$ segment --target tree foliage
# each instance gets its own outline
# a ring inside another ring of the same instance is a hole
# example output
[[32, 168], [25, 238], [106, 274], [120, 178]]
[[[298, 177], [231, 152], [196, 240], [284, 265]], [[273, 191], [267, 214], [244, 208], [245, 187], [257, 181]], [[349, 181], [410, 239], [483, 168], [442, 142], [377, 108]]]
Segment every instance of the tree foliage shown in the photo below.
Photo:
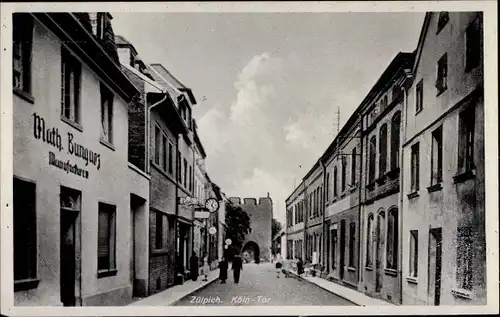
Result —
[[272, 237], [274, 238], [277, 233], [282, 229], [282, 225], [277, 219], [273, 218], [272, 221], [272, 228], [271, 226], [272, 232]]
[[227, 228], [226, 233], [226, 237], [232, 240], [231, 248], [234, 250], [241, 250], [246, 235], [251, 232], [251, 220], [249, 216], [241, 207], [232, 205], [231, 203], [226, 203], [226, 222]]

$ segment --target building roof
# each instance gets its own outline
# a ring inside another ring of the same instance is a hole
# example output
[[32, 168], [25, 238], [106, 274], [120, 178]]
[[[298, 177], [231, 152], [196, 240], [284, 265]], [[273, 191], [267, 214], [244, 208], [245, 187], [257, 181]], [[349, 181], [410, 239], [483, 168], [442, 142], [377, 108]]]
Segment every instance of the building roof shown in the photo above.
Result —
[[427, 12], [425, 15], [423, 25], [420, 33], [418, 42], [417, 47], [414, 53], [415, 53], [415, 57], [412, 69], [412, 73], [415, 74], [417, 68], [419, 63], [422, 50], [424, 41], [426, 36], [432, 14], [432, 12]]
[[202, 157], [205, 158], [206, 158], [206, 153], [200, 139], [199, 138], [198, 133], [196, 127], [193, 129], [194, 133], [194, 141], [199, 150]]
[[191, 89], [187, 87], [179, 80], [174, 76], [173, 76], [171, 72], [166, 69], [166, 67], [159, 63], [152, 63], [151, 66], [152, 67], [159, 73], [173, 84], [179, 91], [185, 92], [189, 95], [190, 100], [193, 105], [197, 103], [193, 93]]

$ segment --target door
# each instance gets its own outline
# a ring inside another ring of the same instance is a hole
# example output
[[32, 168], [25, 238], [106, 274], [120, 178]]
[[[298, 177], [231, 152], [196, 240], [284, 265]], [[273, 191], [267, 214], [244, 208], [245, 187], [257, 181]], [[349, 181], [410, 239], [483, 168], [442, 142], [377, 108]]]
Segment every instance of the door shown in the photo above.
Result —
[[137, 291], [135, 285], [135, 208], [136, 208], [133, 204], [133, 197], [131, 194], [130, 220], [130, 282], [132, 286], [132, 296], [136, 296]]
[[344, 278], [345, 262], [345, 220], [341, 220], [340, 235], [340, 261], [339, 265], [340, 273], [340, 277], [341, 281]]
[[76, 212], [61, 210], [60, 235], [60, 295], [63, 306], [76, 306], [76, 294], [75, 290], [76, 286], [76, 245], [75, 222], [77, 214]]
[[428, 266], [428, 305], [440, 305], [441, 278], [442, 252], [442, 235], [441, 228], [434, 228], [429, 230], [429, 235]]
[[336, 228], [331, 230], [331, 246], [332, 244], [331, 253], [331, 265], [332, 271], [335, 271], [336, 267], [336, 261], [337, 243], [337, 230]]
[[383, 285], [383, 278], [384, 274], [383, 269], [384, 265], [383, 264], [384, 259], [385, 229], [385, 212], [380, 212], [377, 217], [376, 238], [376, 283], [375, 288], [376, 292], [380, 292]]

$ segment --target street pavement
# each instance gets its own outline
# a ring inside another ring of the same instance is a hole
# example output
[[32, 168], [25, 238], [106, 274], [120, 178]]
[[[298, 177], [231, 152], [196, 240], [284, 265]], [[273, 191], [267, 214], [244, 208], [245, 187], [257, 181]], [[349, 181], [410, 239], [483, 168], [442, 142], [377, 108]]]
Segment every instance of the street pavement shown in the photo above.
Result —
[[280, 278], [276, 278], [276, 271], [273, 264], [267, 263], [261, 264], [244, 264], [239, 284], [234, 283], [231, 270], [228, 271], [228, 279], [224, 285], [217, 281], [202, 289], [184, 297], [175, 304], [175, 306], [239, 306], [243, 305], [254, 306], [260, 306], [271, 305], [275, 306], [318, 305], [338, 306], [345, 305], [354, 305], [354, 304], [311, 283], [296, 277], [285, 278], [283, 274], [280, 274]]

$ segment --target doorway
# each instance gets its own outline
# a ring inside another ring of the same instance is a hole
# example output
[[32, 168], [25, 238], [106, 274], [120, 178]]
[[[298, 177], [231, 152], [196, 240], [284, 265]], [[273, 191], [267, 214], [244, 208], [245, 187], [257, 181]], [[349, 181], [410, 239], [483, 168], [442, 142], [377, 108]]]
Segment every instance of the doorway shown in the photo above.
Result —
[[336, 263], [337, 243], [337, 224], [335, 224], [333, 228], [330, 232], [331, 232], [331, 267], [332, 271], [335, 271], [336, 267]]
[[72, 189], [61, 187], [60, 202], [60, 296], [63, 306], [77, 306], [77, 296], [80, 297], [79, 288], [80, 264], [80, 232], [77, 220], [80, 212], [80, 201], [81, 193]]
[[428, 305], [440, 306], [441, 277], [442, 255], [442, 232], [441, 228], [433, 228], [429, 230], [429, 235], [428, 268]]
[[378, 214], [377, 218], [376, 237], [376, 280], [375, 291], [378, 292], [382, 289], [384, 272], [383, 271], [384, 252], [385, 238], [384, 240], [385, 234], [385, 214], [383, 211]]
[[145, 207], [146, 200], [134, 194], [130, 194], [130, 269], [130, 282], [132, 286], [132, 296], [144, 296], [146, 291], [138, 278], [141, 265], [140, 263], [142, 251], [141, 248], [145, 247], [137, 244], [141, 242], [141, 227], [137, 227], [140, 223], [141, 217], [144, 217]]
[[341, 220], [340, 227], [340, 261], [339, 265], [340, 273], [340, 279], [342, 280], [344, 279], [345, 263], [345, 233], [346, 229], [345, 226], [345, 220]]

